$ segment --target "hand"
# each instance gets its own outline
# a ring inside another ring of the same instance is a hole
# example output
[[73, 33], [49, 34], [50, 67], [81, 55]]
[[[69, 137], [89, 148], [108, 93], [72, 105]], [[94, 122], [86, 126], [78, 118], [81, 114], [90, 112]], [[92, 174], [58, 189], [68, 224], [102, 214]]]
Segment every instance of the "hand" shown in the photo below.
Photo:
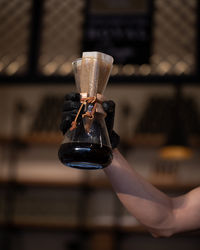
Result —
[[62, 112], [61, 122], [60, 126], [60, 130], [61, 130], [64, 135], [71, 126], [72, 121], [73, 122], [75, 118], [79, 108], [81, 104], [80, 101], [80, 94], [78, 93], [73, 93], [73, 92], [71, 93], [66, 95], [64, 99], [64, 102]]
[[[66, 132], [71, 126], [72, 121], [75, 119], [76, 115], [81, 104], [80, 101], [80, 94], [78, 93], [70, 93], [65, 96], [62, 114], [62, 118], [60, 126], [60, 130], [65, 134]], [[106, 124], [111, 143], [113, 149], [117, 147], [119, 143], [120, 139], [119, 135], [113, 130], [115, 111], [115, 103], [112, 101], [105, 101], [102, 106], [107, 115], [105, 119]]]

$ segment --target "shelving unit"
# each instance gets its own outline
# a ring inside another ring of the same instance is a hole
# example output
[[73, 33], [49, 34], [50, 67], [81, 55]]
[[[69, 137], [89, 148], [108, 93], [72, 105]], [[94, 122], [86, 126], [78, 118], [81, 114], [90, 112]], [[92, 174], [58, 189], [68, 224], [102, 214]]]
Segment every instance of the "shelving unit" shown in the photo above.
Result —
[[[35, 186], [39, 185], [46, 186], [59, 186], [68, 187], [85, 186], [91, 188], [112, 188], [108, 180], [102, 171], [87, 171], [82, 171], [70, 168], [66, 168], [58, 161], [48, 166], [48, 173], [47, 170], [47, 166], [43, 165], [35, 166], [34, 164], [28, 168], [24, 164], [17, 166], [17, 173], [15, 181], [21, 185], [28, 185]], [[21, 144], [30, 147], [53, 147], [58, 149], [63, 137], [61, 133], [49, 133], [37, 133], [25, 136], [18, 138], [13, 141], [13, 138], [9, 137], [0, 136], [0, 145], [9, 145], [16, 142], [20, 145]], [[131, 147], [136, 145], [139, 146], [145, 146], [158, 147], [163, 144], [164, 136], [160, 134], [153, 135], [149, 134], [147, 135], [138, 135], [131, 140], [122, 140], [122, 144]], [[152, 183], [154, 185], [161, 189], [178, 191], [179, 190], [185, 190], [193, 188], [196, 186], [200, 185], [200, 181], [196, 182], [191, 181], [186, 184], [178, 181], [172, 181], [169, 183], [163, 183], [156, 179], [154, 180], [150, 180]], [[6, 169], [4, 169], [0, 177], [0, 183], [7, 183], [9, 180], [8, 171], [6, 174]], [[196, 139], [197, 142], [199, 138], [191, 138], [191, 140]], [[194, 145], [198, 145], [195, 142]]]
[[[112, 188], [108, 180], [103, 171], [82, 171], [65, 167], [56, 159], [45, 162], [34, 162], [32, 163], [27, 160], [24, 162], [20, 162], [20, 158], [15, 168], [16, 168], [14, 183], [16, 186], [25, 187], [61, 188], [68, 189], [86, 189], [88, 193], [92, 190], [95, 191], [102, 190], [111, 191]], [[200, 181], [195, 181], [191, 180], [186, 183], [180, 180], [174, 179], [170, 179], [170, 174], [166, 182], [164, 176], [154, 173], [155, 174], [146, 177], [152, 184], [166, 192], [183, 192], [200, 185]], [[52, 152], [56, 152], [63, 137], [61, 134], [51, 134], [41, 133], [43, 134], [31, 135], [22, 137], [17, 141], [24, 145], [29, 145], [29, 147], [51, 147]], [[5, 186], [14, 181], [10, 177], [10, 173], [6, 167], [1, 170], [0, 181], [1, 186]], [[12, 138], [8, 138], [1, 136], [0, 140], [0, 144], [9, 146], [13, 142]], [[69, 227], [66, 223], [61, 222], [59, 227]], [[77, 227], [77, 225], [68, 223], [70, 228], [73, 227]], [[22, 222], [18, 223], [25, 224], [22, 217]], [[137, 226], [132, 228], [137, 231]]]

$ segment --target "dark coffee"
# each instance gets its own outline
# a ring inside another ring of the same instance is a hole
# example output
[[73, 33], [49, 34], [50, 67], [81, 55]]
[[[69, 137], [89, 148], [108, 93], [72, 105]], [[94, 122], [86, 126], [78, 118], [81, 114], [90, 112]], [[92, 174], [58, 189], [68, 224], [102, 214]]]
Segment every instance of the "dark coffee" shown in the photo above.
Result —
[[83, 169], [99, 169], [103, 168], [107, 166], [111, 163], [112, 159], [112, 149], [106, 146], [102, 146], [98, 144], [86, 143], [79, 143], [75, 142], [77, 143], [65, 143], [61, 145], [58, 154], [60, 160], [64, 165], [76, 168]]

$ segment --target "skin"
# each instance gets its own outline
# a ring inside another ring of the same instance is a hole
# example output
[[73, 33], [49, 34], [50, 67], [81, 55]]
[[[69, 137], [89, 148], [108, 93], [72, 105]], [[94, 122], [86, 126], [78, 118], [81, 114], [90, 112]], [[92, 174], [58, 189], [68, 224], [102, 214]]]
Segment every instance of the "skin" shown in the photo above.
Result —
[[[200, 187], [192, 190], [184, 195], [176, 197], [170, 197], [156, 188], [152, 185], [135, 171], [120, 153], [117, 149], [113, 149], [113, 160], [110, 166], [104, 169], [104, 170], [120, 200], [127, 209], [139, 222], [145, 226], [154, 237], [168, 237], [176, 233], [198, 229], [200, 229]], [[109, 131], [112, 128], [114, 115], [114, 105], [110, 103], [104, 110], [109, 114], [109, 118], [106, 123], [109, 124]], [[69, 104], [69, 100], [77, 101], [79, 107], [79, 96], [73, 97], [67, 97], [64, 110], [69, 111], [73, 109], [76, 105]], [[108, 108], [112, 106], [112, 109]]]
[[152, 185], [135, 171], [133, 167], [129, 164], [117, 149], [113, 149], [113, 161], [104, 171], [108, 177], [112, 185], [114, 190], [122, 203], [127, 209], [140, 223], [144, 225], [151, 234], [155, 237], [168, 237], [176, 233], [198, 229], [200, 228], [200, 187], [194, 189], [184, 195], [172, 198], [163, 193]]

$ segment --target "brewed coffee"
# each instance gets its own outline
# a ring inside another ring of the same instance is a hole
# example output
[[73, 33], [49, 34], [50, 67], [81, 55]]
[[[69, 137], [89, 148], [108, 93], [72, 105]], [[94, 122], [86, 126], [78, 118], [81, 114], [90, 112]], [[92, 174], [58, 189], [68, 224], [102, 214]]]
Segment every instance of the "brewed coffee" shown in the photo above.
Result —
[[81, 168], [88, 169], [99, 169], [103, 168], [107, 166], [111, 163], [112, 159], [112, 150], [110, 147], [98, 144], [88, 143], [80, 143], [74, 142], [72, 143], [66, 143], [62, 144], [59, 150], [58, 155], [60, 160], [64, 165], [76, 168], [83, 169]]

